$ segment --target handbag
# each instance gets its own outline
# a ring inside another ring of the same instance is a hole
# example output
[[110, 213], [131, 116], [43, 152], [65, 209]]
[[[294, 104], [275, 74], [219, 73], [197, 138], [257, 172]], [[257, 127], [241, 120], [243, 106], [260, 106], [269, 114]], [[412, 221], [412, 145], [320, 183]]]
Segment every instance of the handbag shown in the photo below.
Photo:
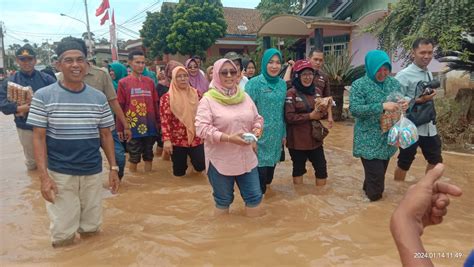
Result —
[[[433, 99], [422, 104], [416, 103], [416, 99], [422, 94], [418, 95], [418, 91], [421, 87], [421, 83], [424, 81], [419, 81], [416, 87], [414, 98], [410, 101], [408, 110], [407, 111], [406, 117], [410, 120], [417, 126], [419, 126], [433, 121], [433, 124], [436, 124], [436, 112]], [[429, 81], [431, 81], [429, 74], [428, 76]]]
[[[327, 135], [329, 134], [329, 130], [318, 120], [312, 120], [311, 123], [311, 132], [312, 138], [319, 142], [322, 142]], [[303, 95], [298, 91], [296, 91], [296, 94], [302, 99], [305, 106], [307, 110], [307, 112], [312, 112], [312, 110], [305, 96]]]

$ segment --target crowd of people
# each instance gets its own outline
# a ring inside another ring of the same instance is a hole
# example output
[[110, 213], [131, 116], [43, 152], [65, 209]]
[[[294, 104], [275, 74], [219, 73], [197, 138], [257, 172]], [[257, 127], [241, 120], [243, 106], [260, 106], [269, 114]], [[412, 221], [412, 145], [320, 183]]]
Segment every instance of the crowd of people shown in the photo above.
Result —
[[[174, 176], [184, 176], [188, 168], [188, 157], [196, 173], [205, 171], [212, 187], [216, 214], [227, 214], [234, 198], [234, 182], [238, 185], [246, 207], [247, 216], [253, 217], [263, 214], [261, 203], [268, 187], [272, 182], [277, 164], [281, 161], [285, 145], [289, 151], [293, 165], [292, 175], [294, 184], [302, 184], [308, 159], [314, 167], [316, 187], [325, 186], [329, 177], [323, 139], [333, 125], [331, 92], [328, 77], [321, 69], [324, 62], [324, 52], [312, 50], [305, 59], [289, 62], [284, 78], [280, 76], [284, 62], [279, 50], [272, 48], [264, 51], [258, 75], [256, 62], [245, 58], [234, 52], [228, 53], [204, 71], [199, 57], [192, 57], [185, 62], [169, 61], [162, 72], [154, 73], [145, 68], [145, 54], [141, 51], [131, 51], [128, 56], [128, 68], [117, 62], [109, 64], [107, 70], [90, 65], [87, 60], [87, 48], [82, 40], [70, 37], [62, 40], [57, 47], [57, 69], [60, 73], [54, 77], [34, 69], [36, 58], [35, 51], [27, 44], [16, 52], [16, 60], [21, 70], [7, 80], [23, 86], [30, 86], [34, 92], [32, 103], [20, 105], [7, 99], [7, 81], [0, 87], [0, 110], [5, 114], [15, 114], [15, 122], [28, 170], [37, 170], [51, 223], [52, 242], [55, 247], [72, 243], [76, 234], [95, 234], [101, 223], [101, 193], [102, 183], [98, 176], [102, 171], [101, 146], [110, 165], [109, 184], [111, 191], [116, 193], [124, 173], [127, 151], [129, 171], [137, 172], [139, 162], [144, 161], [144, 171], [151, 172], [155, 155], [170, 156]], [[362, 189], [372, 202], [383, 197], [386, 169], [397, 148], [387, 144], [387, 132], [381, 131], [380, 118], [385, 112], [400, 112], [408, 109], [410, 99], [419, 104], [432, 100], [436, 93], [419, 97], [414, 92], [418, 80], [431, 80], [432, 76], [427, 67], [432, 58], [433, 44], [430, 40], [421, 38], [413, 43], [413, 63], [394, 77], [390, 76], [392, 65], [389, 57], [384, 51], [374, 50], [367, 53], [365, 60], [366, 75], [353, 83], [350, 95], [350, 111], [355, 118], [353, 155], [361, 159], [365, 174]], [[442, 162], [440, 141], [433, 121], [418, 126], [419, 142], [407, 149], [400, 149], [395, 176], [395, 180], [403, 180], [414, 159], [418, 145], [428, 163], [427, 172]], [[395, 102], [386, 100], [392, 92], [398, 92], [405, 97]], [[447, 205], [439, 204], [435, 215], [441, 218]], [[450, 189], [442, 196], [461, 194], [457, 190]], [[156, 154], [152, 149], [157, 142]]]

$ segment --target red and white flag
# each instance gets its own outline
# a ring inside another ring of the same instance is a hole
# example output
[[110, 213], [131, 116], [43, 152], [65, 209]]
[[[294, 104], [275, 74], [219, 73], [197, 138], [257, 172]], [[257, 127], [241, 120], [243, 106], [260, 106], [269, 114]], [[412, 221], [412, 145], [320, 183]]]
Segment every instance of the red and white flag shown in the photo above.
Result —
[[100, 25], [104, 25], [104, 24], [108, 19], [109, 21], [109, 14], [108, 12], [101, 18], [100, 23]]
[[110, 29], [110, 36], [111, 54], [113, 62], [118, 60], [117, 41], [116, 35], [114, 10], [113, 9], [112, 14]]
[[96, 9], [96, 14], [95, 12], [96, 17], [101, 15], [109, 8], [110, 8], [109, 0], [103, 0], [100, 6]]

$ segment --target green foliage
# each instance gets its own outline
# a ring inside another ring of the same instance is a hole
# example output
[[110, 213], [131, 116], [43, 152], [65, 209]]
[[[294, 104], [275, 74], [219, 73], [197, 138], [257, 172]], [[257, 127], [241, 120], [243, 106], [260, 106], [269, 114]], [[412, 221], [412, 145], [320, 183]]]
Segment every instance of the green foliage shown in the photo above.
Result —
[[379, 46], [383, 49], [390, 52], [394, 52], [399, 48], [403, 49], [399, 57], [407, 59], [411, 48], [412, 42], [419, 37], [431, 38], [444, 50], [460, 50], [461, 32], [472, 32], [474, 29], [474, 20], [471, 18], [474, 13], [474, 6], [471, 0], [425, 0], [425, 7], [420, 6], [419, 0], [401, 0], [395, 4], [388, 16], [366, 29], [366, 31], [374, 33], [379, 39]]
[[176, 49], [169, 47], [166, 41], [166, 37], [171, 33], [171, 26], [173, 22], [174, 6], [172, 5], [165, 4], [161, 6], [161, 11], [152, 13], [147, 11], [147, 16], [142, 28], [140, 31], [140, 35], [143, 39], [144, 46], [148, 48], [150, 58], [163, 57], [163, 54], [176, 54]]
[[225, 34], [227, 27], [223, 14], [222, 3], [218, 0], [180, 0], [176, 7], [173, 17], [173, 25], [170, 27], [171, 33], [167, 35], [166, 40], [168, 47], [184, 55], [192, 55], [197, 54], [203, 56], [205, 51], [214, 44], [217, 39], [223, 37]]
[[341, 54], [331, 53], [324, 55], [324, 61], [323, 70], [329, 77], [330, 82], [334, 84], [350, 85], [353, 81], [365, 75], [365, 66], [361, 65], [356, 67], [352, 66], [351, 64], [354, 54], [350, 55], [349, 51], [343, 51]]
[[302, 5], [302, 1], [298, 0], [261, 0], [256, 8], [262, 13], [262, 17], [266, 20], [270, 18], [275, 15], [286, 14], [296, 14], [301, 11]]

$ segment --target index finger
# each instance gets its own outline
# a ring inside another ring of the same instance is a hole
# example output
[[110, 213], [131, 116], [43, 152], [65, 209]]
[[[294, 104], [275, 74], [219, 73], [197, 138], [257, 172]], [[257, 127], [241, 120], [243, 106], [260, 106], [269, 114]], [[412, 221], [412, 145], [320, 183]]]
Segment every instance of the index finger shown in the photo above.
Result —
[[455, 185], [450, 184], [448, 183], [440, 182], [436, 182], [434, 185], [433, 190], [434, 192], [439, 193], [443, 193], [448, 194], [454, 196], [461, 196], [462, 194], [462, 189]]

